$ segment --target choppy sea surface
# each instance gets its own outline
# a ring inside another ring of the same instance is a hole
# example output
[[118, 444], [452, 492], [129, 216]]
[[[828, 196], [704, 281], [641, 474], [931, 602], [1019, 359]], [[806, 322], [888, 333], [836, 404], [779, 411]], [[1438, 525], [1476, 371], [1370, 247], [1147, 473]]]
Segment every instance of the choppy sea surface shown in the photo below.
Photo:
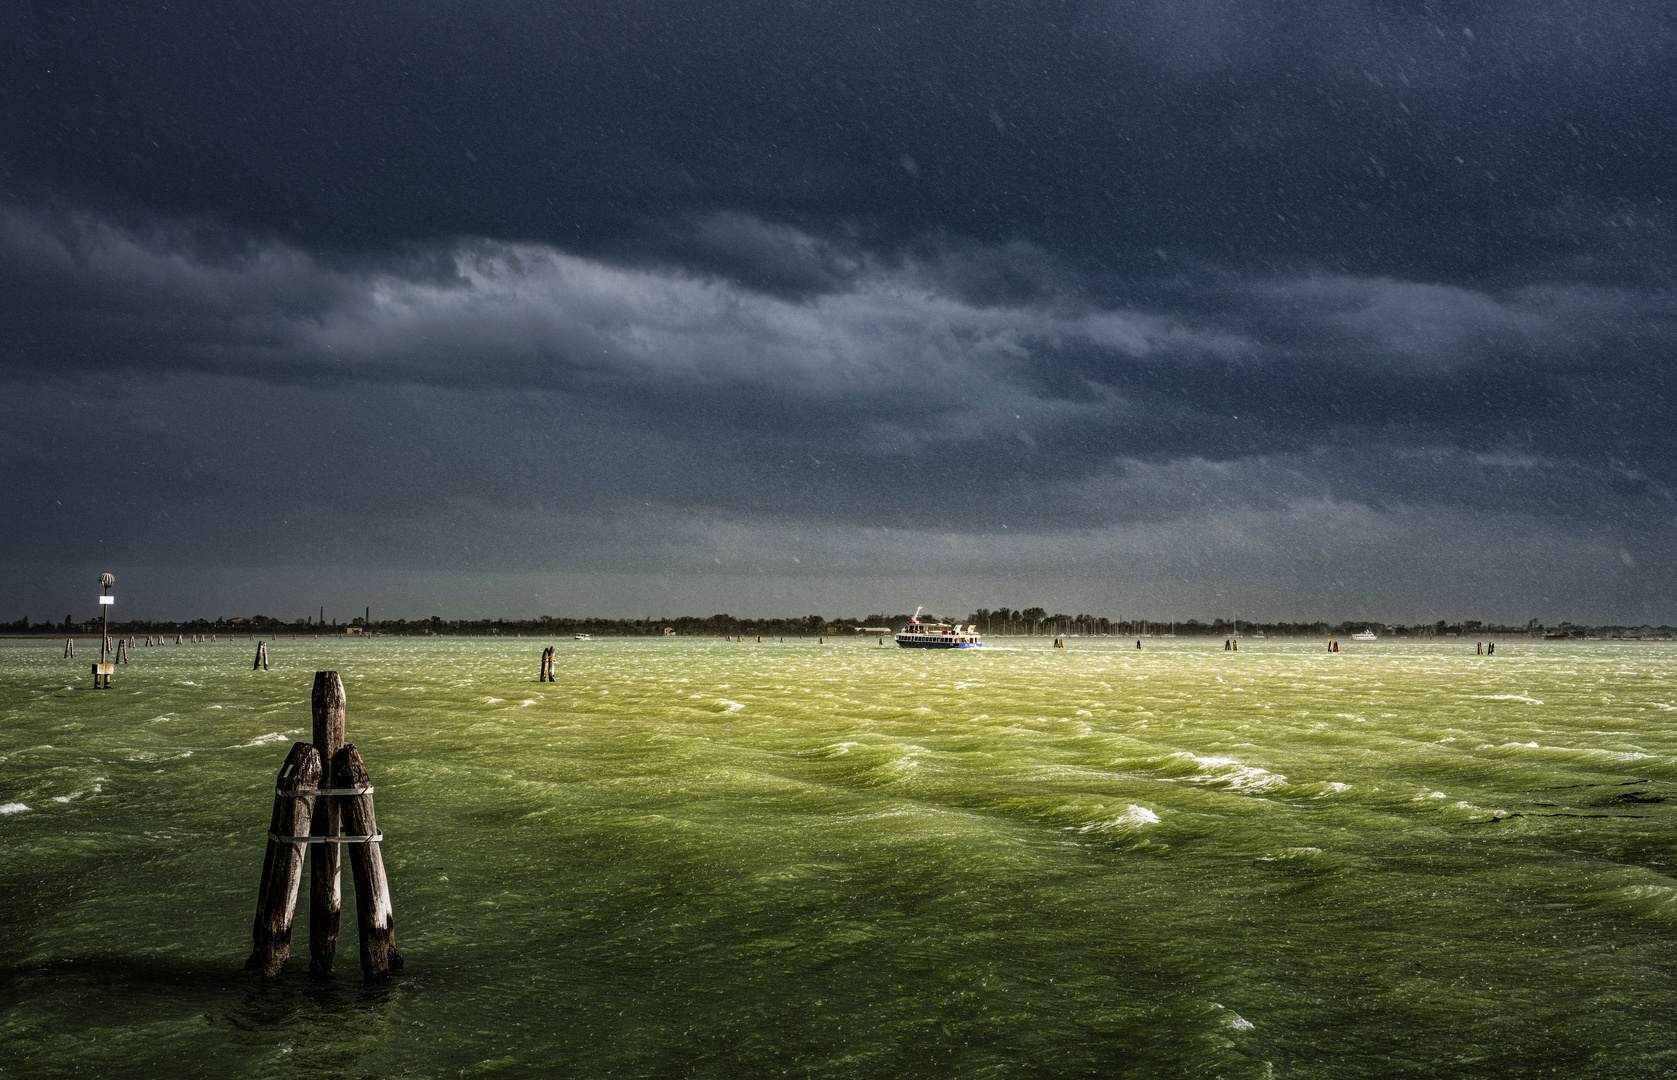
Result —
[[[0, 1076], [217, 1077], [1657, 1077], [1677, 1074], [1677, 648], [1657, 644], [1508, 642], [1485, 658], [1469, 642], [1348, 644], [1332, 655], [1319, 642], [1152, 640], [995, 640], [986, 651], [904, 651], [867, 642], [499, 639], [273, 640], [270, 671], [250, 671], [251, 641], [138, 648], [106, 692], [54, 642], [0, 642]], [[348, 731], [372, 772], [405, 972], [384, 985], [362, 985], [349, 900], [334, 978], [307, 977], [306, 902], [283, 980], [266, 985], [243, 971], [276, 771], [293, 741], [310, 738], [309, 691], [316, 669], [340, 670], [349, 692]], [[556, 645], [558, 683], [537, 683], [539, 651]]]

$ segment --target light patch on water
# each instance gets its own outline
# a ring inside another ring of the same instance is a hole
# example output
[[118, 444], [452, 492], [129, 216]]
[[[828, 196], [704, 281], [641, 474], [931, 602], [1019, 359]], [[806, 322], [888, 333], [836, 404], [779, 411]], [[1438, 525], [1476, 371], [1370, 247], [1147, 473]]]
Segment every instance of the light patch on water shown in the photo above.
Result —
[[717, 706], [722, 708], [723, 715], [731, 714], [739, 711], [746, 707], [744, 704], [726, 699], [717, 699], [715, 703]]
[[526, 699], [521, 703], [521, 707], [526, 707], [536, 705], [537, 701], [534, 699]]
[[62, 796], [57, 796], [53, 797], [53, 802], [63, 803], [67, 803], [81, 796], [85, 793], [78, 791]]
[[1270, 862], [1291, 860], [1305, 858], [1321, 853], [1323, 848], [1306, 846], [1286, 848], [1277, 853], [1258, 857], [1257, 861]]
[[29, 811], [31, 809], [27, 805], [19, 802], [12, 802], [0, 805], [0, 814], [11, 814]]
[[490, 696], [486, 696], [480, 699], [481, 703], [486, 704], [493, 704], [500, 703], [505, 700]]
[[1536, 705], [1544, 705], [1543, 701], [1523, 695], [1478, 695], [1476, 699], [1483, 700], [1507, 700], [1520, 701]]

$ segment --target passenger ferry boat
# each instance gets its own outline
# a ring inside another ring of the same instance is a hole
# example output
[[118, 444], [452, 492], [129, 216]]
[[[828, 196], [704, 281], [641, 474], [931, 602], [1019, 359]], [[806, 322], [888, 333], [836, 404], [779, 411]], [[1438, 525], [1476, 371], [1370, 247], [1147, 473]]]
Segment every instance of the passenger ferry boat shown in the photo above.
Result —
[[1378, 635], [1372, 630], [1366, 629], [1352, 635], [1352, 640], [1357, 641], [1373, 641], [1378, 640]]
[[921, 608], [917, 608], [909, 624], [895, 634], [895, 639], [900, 648], [948, 649], [953, 648], [970, 649], [983, 647], [975, 625], [964, 626], [950, 623], [921, 621]]

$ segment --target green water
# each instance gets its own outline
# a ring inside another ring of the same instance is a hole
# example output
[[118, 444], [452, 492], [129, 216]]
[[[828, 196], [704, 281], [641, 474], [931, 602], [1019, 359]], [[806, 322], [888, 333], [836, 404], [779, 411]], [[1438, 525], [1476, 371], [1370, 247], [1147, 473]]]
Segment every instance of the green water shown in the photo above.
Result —
[[[249, 672], [250, 642], [139, 648], [107, 692], [51, 642], [0, 645], [0, 1076], [1155, 1077], [1644, 1077], [1677, 1075], [1677, 649], [1658, 645], [1509, 643], [1487, 658], [1462, 643], [1349, 645], [1332, 655], [1315, 642], [1249, 642], [1234, 655], [1215, 642], [1074, 640], [1066, 651], [1004, 638], [983, 652], [907, 652], [864, 642], [558, 641], [558, 684], [535, 682], [541, 639], [274, 642], [272, 671]], [[313, 671], [340, 670], [349, 691], [348, 730], [372, 772], [406, 971], [386, 985], [363, 986], [347, 921], [335, 979], [310, 981], [301, 924], [287, 975], [268, 986], [242, 972], [275, 772], [293, 740], [307, 739]]]

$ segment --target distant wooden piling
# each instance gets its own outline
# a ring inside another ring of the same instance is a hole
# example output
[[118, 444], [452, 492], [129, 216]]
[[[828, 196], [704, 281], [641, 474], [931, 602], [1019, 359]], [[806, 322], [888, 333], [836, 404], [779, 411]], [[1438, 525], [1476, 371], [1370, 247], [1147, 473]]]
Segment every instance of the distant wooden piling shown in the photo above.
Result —
[[73, 658], [74, 654], [74, 638], [67, 638], [65, 645], [64, 658]]
[[253, 663], [253, 670], [269, 670], [269, 666], [267, 648], [265, 640], [259, 641]]
[[253, 929], [253, 949], [245, 968], [259, 970], [265, 979], [276, 980], [289, 957], [292, 917], [302, 877], [304, 845], [289, 841], [306, 836], [310, 828], [314, 797], [287, 793], [318, 788], [322, 773], [322, 760], [315, 748], [305, 743], [295, 743], [278, 776]]
[[125, 664], [129, 662], [127, 648], [127, 639], [118, 638], [117, 641], [115, 662], [121, 664]]
[[556, 682], [555, 670], [556, 666], [556, 647], [550, 646], [543, 651], [540, 665], [539, 682]]
[[[313, 844], [310, 859], [311, 881], [309, 927], [311, 973], [324, 974], [332, 970], [341, 918], [341, 859], [338, 844], [329, 841]], [[341, 678], [336, 671], [317, 672], [311, 697], [314, 747], [323, 763], [330, 763], [344, 744], [347, 699]], [[313, 818], [311, 836], [333, 839], [340, 835], [340, 805], [337, 796], [325, 795]]]
[[373, 791], [369, 776], [354, 745], [346, 745], [333, 757], [332, 786], [340, 790], [359, 790], [358, 794], [336, 796], [342, 805], [344, 825], [348, 836], [366, 838], [349, 844], [349, 855], [356, 894], [360, 959], [364, 978], [381, 979], [403, 966], [403, 959], [395, 948], [391, 895], [382, 860], [380, 840], [374, 812]]

